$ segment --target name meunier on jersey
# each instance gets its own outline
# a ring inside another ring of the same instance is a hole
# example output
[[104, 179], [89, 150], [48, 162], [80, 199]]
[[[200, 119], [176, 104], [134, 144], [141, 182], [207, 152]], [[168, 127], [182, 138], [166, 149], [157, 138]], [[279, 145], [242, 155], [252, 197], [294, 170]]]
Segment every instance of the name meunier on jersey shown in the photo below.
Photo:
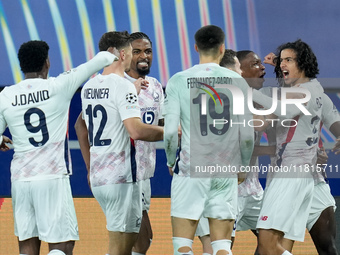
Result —
[[109, 97], [109, 88], [86, 88], [84, 92], [84, 98], [87, 99], [104, 99]]
[[215, 84], [232, 84], [232, 78], [228, 77], [190, 77], [192, 78], [187, 78], [187, 87], [190, 88], [200, 88], [205, 86], [203, 85], [208, 85], [214, 88]]
[[14, 101], [12, 103], [13, 106], [17, 106], [29, 104], [36, 103], [50, 99], [49, 98], [49, 94], [48, 90], [41, 90], [43, 91], [38, 91], [30, 93], [25, 94], [15, 95]]

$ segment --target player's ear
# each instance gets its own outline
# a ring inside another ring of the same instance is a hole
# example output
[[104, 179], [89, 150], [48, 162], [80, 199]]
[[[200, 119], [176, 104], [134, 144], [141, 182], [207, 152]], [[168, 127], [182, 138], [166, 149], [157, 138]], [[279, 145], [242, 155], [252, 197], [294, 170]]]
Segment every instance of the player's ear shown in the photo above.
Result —
[[119, 55], [121, 60], [122, 59], [124, 62], [125, 58], [125, 54], [126, 56], [125, 52], [126, 54], [124, 47], [121, 51], [120, 49]]
[[196, 52], [198, 52], [198, 47], [196, 43], [194, 46]]
[[46, 68], [48, 71], [50, 67], [50, 64], [49, 57], [48, 57], [45, 62]]
[[224, 54], [225, 50], [225, 44], [224, 43], [220, 45], [219, 50], [221, 54]]

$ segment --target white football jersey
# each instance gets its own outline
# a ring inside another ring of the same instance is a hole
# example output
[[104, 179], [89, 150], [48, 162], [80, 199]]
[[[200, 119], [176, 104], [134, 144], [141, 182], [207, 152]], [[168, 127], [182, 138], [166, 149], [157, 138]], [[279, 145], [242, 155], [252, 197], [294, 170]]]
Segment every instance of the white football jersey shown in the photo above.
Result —
[[140, 108], [138, 103], [138, 99], [135, 87], [133, 84], [124, 78], [112, 73], [108, 75], [103, 75], [99, 74], [87, 82], [84, 86], [81, 93], [83, 118], [84, 118], [88, 130], [90, 146], [90, 179], [92, 187], [118, 183], [133, 182], [137, 180], [136, 171], [135, 148], [131, 142], [129, 134], [122, 122], [126, 119], [135, 117], [140, 118]]
[[[174, 160], [176, 151], [172, 149], [177, 147], [177, 139], [173, 139], [168, 133], [167, 125], [171, 122], [176, 122], [171, 125], [171, 134], [175, 134], [179, 120], [182, 129], [181, 148], [179, 154], [179, 160], [175, 167], [175, 172], [182, 176], [213, 177], [217, 174], [220, 178], [235, 174], [239, 169], [240, 165], [248, 165], [252, 154], [254, 141], [254, 129], [247, 123], [253, 118], [246, 104], [249, 86], [239, 74], [215, 63], [208, 63], [196, 65], [171, 77], [166, 87], [166, 96], [164, 109], [165, 115], [165, 126], [164, 141], [168, 164], [172, 164]], [[245, 109], [242, 115], [232, 114], [241, 108]], [[245, 96], [243, 102], [234, 98], [236, 96]], [[234, 94], [230, 93], [232, 88]]]
[[[149, 81], [147, 90], [142, 89], [139, 94], [138, 97], [140, 109], [140, 115], [142, 122], [147, 124], [154, 125], [158, 125], [159, 120], [163, 119], [162, 112], [164, 101], [164, 95], [163, 91], [162, 86], [158, 80], [152, 77], [145, 76], [145, 80]], [[156, 163], [156, 143], [139, 140], [134, 141], [136, 151], [137, 173], [137, 180], [145, 180], [153, 177], [155, 169]], [[126, 78], [133, 83], [137, 80], [125, 74]]]
[[[309, 90], [311, 94], [311, 98], [307, 104], [306, 108], [312, 115], [306, 115], [302, 113], [294, 117], [290, 124], [286, 122], [286, 125], [291, 127], [285, 127], [281, 125], [278, 125], [277, 138], [277, 165], [280, 166], [282, 164], [286, 166], [295, 165], [314, 164], [316, 159], [316, 152], [318, 145], [319, 133], [322, 109], [322, 98], [323, 90], [318, 81], [315, 79], [300, 85], [301, 88], [305, 88]], [[281, 120], [286, 119], [282, 115]]]
[[15, 151], [11, 165], [11, 177], [12, 181], [21, 180], [30, 180], [54, 178], [71, 172], [71, 163], [68, 145], [68, 114], [70, 102], [78, 87], [84, 82], [94, 73], [113, 62], [114, 56], [108, 52], [100, 52], [90, 61], [62, 74], [55, 78], [44, 79], [38, 78], [24, 80], [15, 85], [7, 87], [0, 93], [0, 133], [3, 133], [7, 124], [11, 134]]
[[[325, 94], [323, 94], [322, 97], [322, 114], [321, 118], [322, 124], [323, 124], [329, 129], [335, 122], [340, 121], [340, 117], [339, 113], [337, 109], [334, 105], [331, 99]], [[321, 182], [325, 182], [324, 174], [320, 171], [321, 166], [317, 166], [317, 171], [315, 171], [313, 175], [315, 183], [316, 184], [320, 183]], [[321, 126], [320, 128], [320, 133], [321, 131]]]

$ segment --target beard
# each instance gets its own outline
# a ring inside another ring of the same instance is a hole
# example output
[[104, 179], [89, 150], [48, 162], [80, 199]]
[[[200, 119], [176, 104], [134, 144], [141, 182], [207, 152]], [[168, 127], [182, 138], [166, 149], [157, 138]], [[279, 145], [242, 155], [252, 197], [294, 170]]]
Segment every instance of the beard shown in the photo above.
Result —
[[141, 69], [137, 68], [137, 71], [140, 76], [144, 76], [149, 74], [150, 72], [150, 68], [145, 69]]

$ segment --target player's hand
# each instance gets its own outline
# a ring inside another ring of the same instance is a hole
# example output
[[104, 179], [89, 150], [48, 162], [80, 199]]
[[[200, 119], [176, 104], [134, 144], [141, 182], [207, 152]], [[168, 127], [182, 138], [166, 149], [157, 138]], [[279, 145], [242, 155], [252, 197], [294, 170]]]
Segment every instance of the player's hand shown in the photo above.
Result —
[[173, 175], [173, 169], [172, 171], [173, 168], [172, 167], [168, 167], [169, 173], [172, 177]]
[[91, 186], [90, 179], [90, 173], [88, 170], [87, 178], [89, 187], [92, 192]]
[[336, 140], [336, 144], [335, 145], [332, 149], [332, 153], [333, 151], [336, 155], [340, 154], [340, 138], [339, 136]]
[[142, 78], [138, 78], [134, 83], [135, 86], [137, 91], [137, 95], [139, 95], [140, 92], [142, 88], [144, 91], [149, 86], [148, 83], [150, 83], [146, 80]]
[[322, 165], [322, 164], [326, 164], [328, 160], [328, 156], [323, 146], [322, 149], [321, 147], [319, 151], [318, 149], [317, 158], [317, 164]]
[[246, 177], [246, 173], [242, 172], [238, 173], [238, 185], [242, 183], [242, 181], [243, 183]]
[[6, 144], [13, 144], [12, 140], [8, 138], [9, 137], [3, 135], [3, 140], [0, 146], [0, 150], [3, 151], [7, 151], [11, 148]]
[[264, 59], [263, 63], [273, 65], [271, 66], [276, 66], [276, 64], [277, 58], [275, 54], [271, 52], [272, 53], [270, 53], [264, 57]]

